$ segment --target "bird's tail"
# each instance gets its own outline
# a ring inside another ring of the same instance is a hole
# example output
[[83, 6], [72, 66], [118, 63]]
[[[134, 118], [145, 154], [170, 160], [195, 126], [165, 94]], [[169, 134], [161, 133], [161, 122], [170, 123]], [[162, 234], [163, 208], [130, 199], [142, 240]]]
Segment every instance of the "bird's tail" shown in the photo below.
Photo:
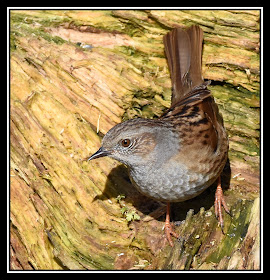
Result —
[[201, 70], [202, 43], [203, 41], [203, 33], [202, 29], [198, 26], [193, 25], [187, 29], [177, 28], [166, 34], [163, 39], [165, 47], [165, 52], [167, 57], [169, 68], [171, 74], [172, 86], [173, 89], [172, 94], [172, 106], [178, 102], [191, 92], [195, 88], [203, 83], [203, 80]]

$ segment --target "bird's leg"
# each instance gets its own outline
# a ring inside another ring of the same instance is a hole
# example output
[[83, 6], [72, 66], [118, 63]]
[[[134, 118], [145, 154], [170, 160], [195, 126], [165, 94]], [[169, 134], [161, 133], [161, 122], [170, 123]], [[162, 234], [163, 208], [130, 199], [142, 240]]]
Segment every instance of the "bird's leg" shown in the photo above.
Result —
[[172, 235], [177, 238], [179, 238], [179, 235], [174, 231], [173, 230], [172, 226], [170, 222], [170, 203], [167, 203], [167, 208], [165, 224], [165, 233], [168, 241], [171, 247], [173, 247], [173, 242], [171, 238], [171, 234]]
[[222, 215], [222, 205], [224, 209], [229, 215], [230, 213], [230, 212], [226, 204], [223, 193], [221, 186], [221, 179], [219, 175], [217, 187], [215, 194], [215, 204], [214, 202], [215, 208], [215, 214], [218, 219], [218, 220], [223, 233], [224, 223]]
[[166, 211], [166, 205], [164, 203], [160, 202], [159, 201], [160, 206], [156, 209], [143, 218], [142, 221], [147, 222], [148, 222], [154, 219], [157, 219], [163, 215]]

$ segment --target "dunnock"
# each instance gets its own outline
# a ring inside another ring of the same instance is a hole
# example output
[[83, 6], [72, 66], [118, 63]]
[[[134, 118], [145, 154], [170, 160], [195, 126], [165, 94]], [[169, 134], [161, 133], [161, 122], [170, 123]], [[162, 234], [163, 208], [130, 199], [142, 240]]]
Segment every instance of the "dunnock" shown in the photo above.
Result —
[[135, 187], [143, 194], [156, 200], [167, 202], [167, 211], [165, 225], [166, 236], [171, 246], [173, 246], [171, 235], [178, 237], [171, 227], [169, 214], [170, 202], [182, 202], [197, 196], [217, 180], [218, 184], [215, 196], [215, 213], [223, 229], [222, 204], [226, 212], [229, 212], [224, 199], [220, 181], [220, 175], [227, 160], [228, 140], [222, 118], [218, 112], [218, 108], [207, 86], [210, 82], [204, 82], [201, 72], [201, 62], [203, 35], [202, 29], [197, 26], [192, 26], [188, 29], [176, 28], [164, 36], [165, 53], [167, 57], [172, 83], [172, 91], [171, 106], [159, 119], [145, 119], [139, 118], [126, 121], [115, 126], [107, 132], [103, 139], [101, 148], [88, 159], [90, 160], [105, 156], [111, 157], [123, 163], [128, 167], [130, 178]]

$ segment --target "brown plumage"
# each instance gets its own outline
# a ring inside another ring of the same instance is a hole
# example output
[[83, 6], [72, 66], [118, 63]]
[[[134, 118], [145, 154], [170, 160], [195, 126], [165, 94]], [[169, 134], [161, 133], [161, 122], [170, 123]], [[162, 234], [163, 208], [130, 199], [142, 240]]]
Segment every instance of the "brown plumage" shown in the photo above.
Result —
[[[218, 140], [218, 120], [223, 127], [223, 123], [222, 119], [218, 113], [218, 108], [214, 101], [210, 91], [206, 88], [209, 82], [204, 82], [201, 71], [201, 59], [202, 53], [203, 31], [199, 26], [194, 25], [186, 30], [180, 29], [175, 29], [165, 35], [163, 40], [165, 46], [165, 50], [171, 75], [172, 85], [172, 89], [171, 108], [161, 117], [164, 119], [173, 119], [175, 123], [179, 122], [182, 126], [185, 118], [190, 124], [196, 125], [199, 122], [204, 122], [204, 126], [207, 126], [207, 133], [208, 137], [206, 141], [215, 151]], [[194, 123], [193, 121], [197, 115], [201, 117]]]
[[[223, 120], [218, 111], [218, 108], [211, 93], [207, 88], [211, 81], [204, 82], [201, 71], [201, 62], [203, 35], [202, 29], [198, 26], [192, 26], [186, 30], [180, 29], [175, 29], [165, 35], [163, 40], [165, 46], [165, 50], [171, 75], [172, 85], [172, 91], [171, 106], [168, 111], [163, 114], [161, 119], [172, 122], [174, 129], [180, 133], [180, 139], [186, 143], [185, 147], [181, 149], [179, 156], [189, 159], [186, 164], [196, 170], [196, 163], [197, 154], [193, 152], [198, 150], [207, 154], [205, 161], [208, 162], [209, 166], [213, 164], [218, 166], [216, 161], [220, 160], [222, 167], [225, 162], [227, 157], [228, 144], [227, 137], [223, 124]], [[222, 147], [221, 152], [216, 154], [218, 144]], [[214, 171], [219, 173], [219, 169]], [[211, 166], [212, 171], [215, 167]]]

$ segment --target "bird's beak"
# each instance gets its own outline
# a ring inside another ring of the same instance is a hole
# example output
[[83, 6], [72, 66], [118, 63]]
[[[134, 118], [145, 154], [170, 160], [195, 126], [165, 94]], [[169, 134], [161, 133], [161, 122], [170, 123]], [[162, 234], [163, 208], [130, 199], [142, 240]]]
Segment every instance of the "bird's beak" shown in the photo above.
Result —
[[91, 161], [90, 160], [106, 156], [110, 154], [110, 152], [105, 150], [102, 146], [101, 148], [87, 159], [87, 161]]

